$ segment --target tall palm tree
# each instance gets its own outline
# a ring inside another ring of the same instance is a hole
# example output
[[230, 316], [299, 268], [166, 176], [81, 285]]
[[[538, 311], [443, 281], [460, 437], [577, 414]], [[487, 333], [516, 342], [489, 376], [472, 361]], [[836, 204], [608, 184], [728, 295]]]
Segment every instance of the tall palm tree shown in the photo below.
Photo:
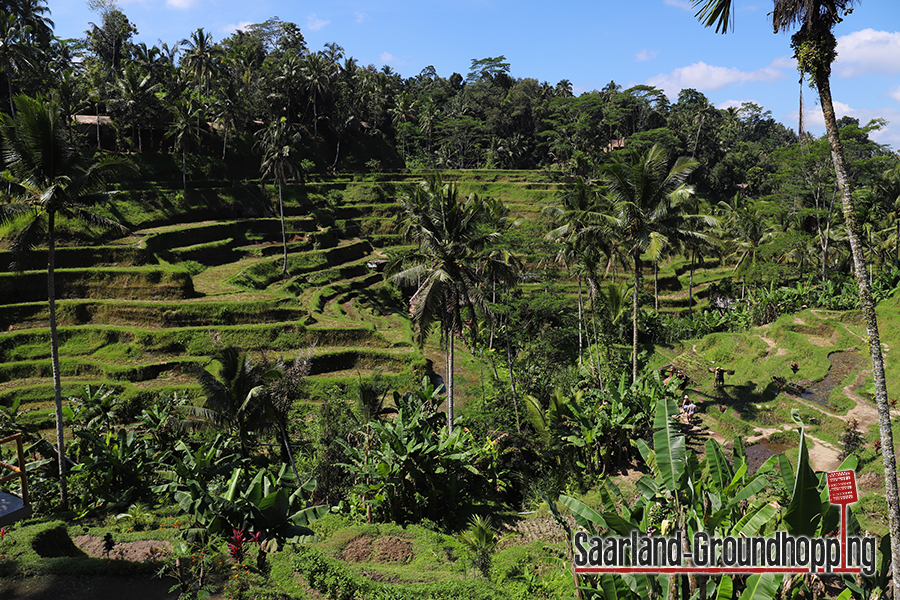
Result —
[[411, 193], [401, 198], [402, 226], [406, 238], [417, 243], [417, 247], [392, 259], [385, 271], [399, 282], [418, 287], [410, 300], [410, 315], [416, 329], [419, 344], [423, 346], [436, 323], [441, 326], [441, 340], [447, 351], [446, 387], [448, 427], [452, 430], [454, 418], [454, 345], [457, 334], [461, 334], [466, 324], [471, 340], [477, 336], [478, 311], [486, 312], [487, 308], [480, 284], [489, 277], [498, 282], [510, 280], [513, 276], [511, 265], [501, 256], [487, 252], [487, 245], [499, 235], [483, 225], [485, 214], [484, 202], [475, 194], [462, 199], [454, 183], [443, 183], [439, 176], [434, 176], [413, 189]]
[[151, 124], [156, 100], [155, 92], [160, 87], [160, 83], [153, 83], [151, 73], [146, 71], [136, 63], [132, 62], [126, 65], [122, 75], [116, 82], [115, 89], [117, 93], [112, 102], [113, 107], [121, 116], [125, 125], [130, 124], [132, 131], [132, 149], [136, 138], [138, 150], [142, 152], [143, 148], [141, 132], [142, 128]]
[[202, 27], [191, 34], [191, 38], [179, 41], [179, 45], [186, 47], [181, 62], [182, 66], [197, 80], [197, 93], [203, 93], [204, 89], [208, 90], [209, 81], [218, 67], [220, 60], [224, 54], [222, 50], [213, 44], [212, 34], [205, 32]]
[[299, 176], [299, 167], [295, 158], [291, 154], [291, 149], [296, 140], [296, 135], [285, 117], [281, 117], [259, 132], [257, 146], [262, 149], [263, 156], [260, 168], [261, 174], [261, 179], [263, 183], [269, 178], [274, 179], [279, 191], [279, 209], [283, 242], [283, 260], [282, 275], [287, 277], [287, 247], [283, 200], [283, 187], [289, 178]]
[[74, 115], [78, 113], [81, 109], [88, 106], [86, 98], [80, 95], [80, 90], [75, 73], [70, 68], [62, 72], [58, 85], [53, 93], [54, 100], [56, 101], [61, 111], [62, 116], [67, 127], [69, 144], [74, 145]]
[[718, 206], [723, 218], [722, 225], [722, 234], [728, 241], [727, 247], [732, 250], [732, 256], [737, 257], [733, 273], [745, 277], [746, 272], [757, 265], [758, 254], [763, 245], [770, 242], [777, 237], [778, 233], [771, 223], [764, 208], [768, 204], [765, 200], [741, 204], [736, 196], [731, 203], [722, 200]]
[[283, 114], [291, 121], [296, 118], [297, 111], [293, 109], [294, 99], [294, 90], [299, 87], [304, 71], [304, 62], [299, 54], [295, 52], [288, 52], [283, 55], [277, 64], [277, 75], [273, 78], [278, 87], [269, 96], [270, 101], [283, 98]]
[[562, 242], [557, 254], [557, 260], [573, 270], [578, 287], [579, 343], [579, 365], [582, 365], [583, 341], [583, 324], [584, 306], [582, 284], [582, 269], [576, 268], [576, 263], [596, 262], [591, 256], [602, 242], [608, 231], [608, 222], [604, 216], [608, 213], [599, 206], [600, 198], [594, 188], [580, 177], [574, 185], [567, 188], [558, 194], [559, 205], [546, 207], [542, 211], [557, 226], [546, 235], [548, 240]]
[[[875, 388], [875, 401], [877, 408], [890, 521], [893, 581], [895, 589], [900, 589], [900, 542], [900, 495], [898, 491], [896, 464], [883, 358], [874, 302], [861, 240], [860, 228], [854, 210], [851, 187], [836, 119], [830, 85], [831, 68], [836, 56], [837, 41], [832, 30], [852, 9], [855, 0], [775, 0], [771, 15], [774, 32], [786, 32], [797, 26], [798, 30], [792, 36], [791, 41], [802, 77], [808, 77], [817, 90], [826, 128], [854, 266], [854, 276], [859, 288], [860, 303], [867, 331]], [[698, 9], [697, 17], [707, 26], [715, 25], [717, 32], [725, 33], [732, 18], [734, 0], [691, 0]]]
[[173, 139], [173, 150], [182, 154], [183, 189], [186, 195], [186, 159], [187, 151], [198, 143], [199, 137], [194, 128], [194, 119], [198, 117], [201, 109], [193, 107], [193, 102], [188, 99], [178, 99], [170, 104], [171, 121], [166, 134]]
[[333, 63], [330, 63], [326, 57], [317, 53], [313, 53], [303, 57], [303, 65], [302, 69], [304, 77], [303, 86], [309, 95], [313, 105], [314, 136], [317, 137], [318, 114], [319, 98], [324, 96], [330, 93], [333, 68]]
[[35, 47], [28, 43], [26, 39], [30, 31], [30, 27], [18, 21], [16, 16], [12, 14], [0, 14], [0, 67], [5, 73], [10, 103], [11, 114], [15, 114], [13, 83], [14, 79], [20, 71], [33, 69], [33, 65], [36, 53]]
[[227, 79], [218, 90], [219, 94], [214, 109], [214, 118], [223, 131], [223, 143], [222, 160], [226, 158], [229, 128], [236, 131], [246, 119], [244, 103], [242, 95], [243, 91], [233, 79]]
[[3, 157], [8, 169], [4, 175], [15, 187], [15, 201], [0, 206], [0, 221], [6, 222], [16, 217], [25, 217], [25, 224], [11, 245], [17, 263], [23, 253], [36, 245], [46, 234], [48, 253], [47, 275], [50, 334], [60, 480], [61, 504], [65, 509], [68, 505], [61, 386], [56, 315], [55, 281], [55, 229], [57, 216], [83, 221], [89, 224], [126, 233], [128, 228], [115, 221], [90, 211], [89, 207], [109, 199], [110, 194], [103, 190], [108, 177], [121, 173], [130, 164], [114, 157], [81, 169], [78, 153], [66, 142], [65, 128], [58, 106], [52, 102], [45, 102], [20, 95], [15, 98], [16, 116], [0, 115], [2, 126]]
[[633, 264], [634, 272], [633, 317], [633, 351], [632, 355], [633, 381], [637, 379], [638, 322], [642, 257], [645, 253], [655, 260], [667, 245], [681, 239], [702, 237], [697, 226], [699, 222], [710, 221], [710, 217], [689, 217], [684, 214], [682, 205], [693, 193], [693, 187], [684, 183], [699, 164], [695, 161], [681, 156], [669, 170], [667, 151], [658, 144], [641, 154], [633, 152], [628, 160], [617, 156], [606, 170], [605, 176], [611, 208], [612, 233], [626, 245], [626, 252]]
[[46, 0], [13, 0], [9, 5], [7, 12], [12, 14], [19, 23], [28, 27], [28, 37], [30, 42], [35, 42], [39, 45], [45, 46], [49, 44], [53, 36], [54, 22], [43, 14], [51, 12], [46, 5]]

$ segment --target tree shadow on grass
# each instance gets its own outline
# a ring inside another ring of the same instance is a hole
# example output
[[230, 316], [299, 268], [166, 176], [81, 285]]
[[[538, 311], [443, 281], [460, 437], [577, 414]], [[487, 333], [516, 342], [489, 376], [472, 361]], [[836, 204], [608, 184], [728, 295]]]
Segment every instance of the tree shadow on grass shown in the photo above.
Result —
[[380, 316], [388, 316], [398, 314], [405, 314], [408, 310], [399, 294], [393, 289], [388, 286], [381, 286], [374, 288], [363, 288], [355, 291], [362, 305], [368, 308]]
[[738, 385], [726, 385], [721, 387], [704, 390], [695, 390], [695, 394], [701, 398], [700, 407], [700, 413], [713, 416], [733, 410], [739, 420], [751, 427], [768, 426], [775, 426], [781, 423], [768, 423], [767, 418], [774, 412], [765, 408], [777, 397], [780, 390], [777, 382], [769, 382], [763, 387], [752, 380]]

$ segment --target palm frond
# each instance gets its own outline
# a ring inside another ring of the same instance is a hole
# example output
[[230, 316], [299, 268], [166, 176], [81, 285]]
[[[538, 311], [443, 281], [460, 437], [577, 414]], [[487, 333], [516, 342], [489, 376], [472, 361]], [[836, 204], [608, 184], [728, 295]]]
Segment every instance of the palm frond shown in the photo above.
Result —
[[692, 0], [693, 6], [698, 9], [694, 16], [706, 27], [716, 26], [716, 33], [726, 33], [730, 22], [732, 30], [734, 27], [734, 17], [732, 11], [733, 0]]
[[68, 212], [78, 220], [89, 225], [99, 227], [106, 230], [114, 230], [124, 235], [130, 234], [130, 229], [117, 221], [82, 208], [80, 207], [74, 207]]
[[37, 243], [45, 238], [47, 233], [45, 216], [42, 212], [33, 211], [32, 216], [26, 225], [18, 233], [11, 244], [10, 249], [13, 259], [10, 265], [10, 269], [16, 270], [20, 270], [24, 259], [24, 255], [35, 247]]

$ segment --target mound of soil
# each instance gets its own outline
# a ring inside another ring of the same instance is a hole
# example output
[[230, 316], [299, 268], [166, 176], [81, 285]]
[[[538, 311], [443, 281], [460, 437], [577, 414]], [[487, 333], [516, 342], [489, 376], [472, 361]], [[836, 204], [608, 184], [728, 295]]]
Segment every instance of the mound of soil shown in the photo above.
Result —
[[342, 559], [347, 562], [365, 562], [388, 563], [394, 562], [407, 563], [414, 557], [412, 541], [392, 536], [387, 536], [375, 539], [371, 534], [363, 534], [352, 539], [344, 548], [341, 554]]
[[[125, 560], [135, 562], [150, 562], [158, 560], [171, 551], [171, 547], [168, 541], [152, 540], [143, 540], [141, 541], [117, 543], [109, 554], [108, 558], [118, 560]], [[89, 556], [99, 558], [107, 557], [104, 548], [104, 541], [102, 537], [89, 535], [81, 535], [73, 538], [74, 544]]]
[[413, 557], [413, 545], [411, 541], [396, 537], [388, 536], [376, 540], [374, 544], [375, 550], [375, 557], [374, 561], [381, 563], [393, 562], [408, 563]]
[[368, 562], [373, 552], [374, 545], [372, 536], [368, 534], [363, 534], [351, 540], [344, 548], [341, 555], [343, 560], [347, 562]]

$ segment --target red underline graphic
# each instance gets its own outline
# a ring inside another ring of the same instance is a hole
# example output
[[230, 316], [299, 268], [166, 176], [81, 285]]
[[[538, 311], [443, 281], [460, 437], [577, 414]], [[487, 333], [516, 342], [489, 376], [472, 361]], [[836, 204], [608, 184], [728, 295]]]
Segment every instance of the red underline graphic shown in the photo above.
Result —
[[[602, 574], [606, 573], [615, 574], [619, 573], [650, 574], [755, 574], [770, 573], [803, 574], [814, 572], [807, 568], [758, 568], [702, 567], [670, 567], [662, 568], [614, 567], [606, 568], [576, 567], [575, 572], [581, 574]], [[861, 574], [861, 568], [832, 568], [829, 574], [822, 571], [814, 571], [818, 574], [825, 575], [838, 573]]]

